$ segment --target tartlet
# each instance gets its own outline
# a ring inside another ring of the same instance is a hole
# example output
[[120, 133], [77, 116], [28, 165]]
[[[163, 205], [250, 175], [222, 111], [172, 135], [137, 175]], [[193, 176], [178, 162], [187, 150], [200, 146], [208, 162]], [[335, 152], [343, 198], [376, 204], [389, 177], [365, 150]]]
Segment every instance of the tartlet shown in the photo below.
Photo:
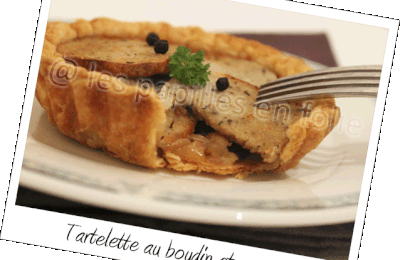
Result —
[[[122, 22], [100, 17], [91, 21], [79, 20], [71, 24], [59, 22], [48, 22], [36, 90], [36, 97], [47, 113], [50, 121], [65, 135], [83, 144], [103, 151], [126, 162], [150, 168], [168, 167], [180, 171], [210, 172], [223, 175], [231, 174], [238, 178], [244, 178], [249, 174], [270, 171], [281, 172], [296, 166], [301, 158], [317, 146], [338, 122], [340, 111], [333, 99], [312, 100], [304, 102], [293, 102], [267, 107], [257, 107], [253, 105], [260, 85], [275, 79], [312, 70], [305, 62], [264, 44], [227, 34], [217, 34], [206, 32], [197, 27], [173, 27], [166, 23], [139, 22], [135, 23]], [[154, 83], [168, 72], [169, 57], [175, 51], [177, 46], [185, 46], [193, 52], [205, 50], [205, 60], [211, 64], [210, 82], [205, 86], [186, 86], [173, 78], [162, 82], [159, 86]], [[152, 32], [168, 42], [170, 47], [166, 54], [157, 54], [146, 42], [147, 35]], [[223, 91], [218, 90], [216, 83], [219, 78], [227, 78], [230, 87]]]

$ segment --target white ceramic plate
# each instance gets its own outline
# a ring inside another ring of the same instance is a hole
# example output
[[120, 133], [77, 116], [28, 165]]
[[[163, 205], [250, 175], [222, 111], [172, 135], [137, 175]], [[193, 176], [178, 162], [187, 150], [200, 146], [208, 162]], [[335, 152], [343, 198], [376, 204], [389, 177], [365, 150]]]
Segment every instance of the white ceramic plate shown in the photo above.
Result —
[[[244, 226], [281, 227], [333, 224], [354, 221], [355, 217], [364, 168], [375, 103], [375, 99], [359, 98], [337, 99], [337, 104], [341, 109], [342, 117], [339, 123], [318, 148], [307, 155], [297, 167], [282, 174], [274, 174], [268, 173], [251, 176], [244, 180], [205, 174], [183, 174], [167, 170], [152, 170], [129, 164], [113, 158], [97, 150], [86, 147], [62, 135], [47, 119], [46, 114], [35, 99], [33, 107], [20, 182], [24, 186], [67, 199], [114, 210], [177, 220], [214, 224]], [[316, 69], [321, 68], [319, 64], [309, 63]]]

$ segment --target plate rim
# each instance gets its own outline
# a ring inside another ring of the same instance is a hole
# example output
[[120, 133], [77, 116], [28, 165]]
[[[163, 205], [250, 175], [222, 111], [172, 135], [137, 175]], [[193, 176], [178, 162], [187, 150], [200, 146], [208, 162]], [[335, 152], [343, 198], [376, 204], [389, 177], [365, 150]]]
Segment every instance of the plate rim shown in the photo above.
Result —
[[[43, 193], [93, 206], [121, 212], [185, 222], [227, 226], [256, 227], [268, 228], [301, 227], [340, 224], [354, 221], [357, 210], [357, 204], [344, 206], [335, 208], [323, 208], [303, 210], [249, 211], [234, 209], [221, 209], [217, 207], [196, 207], [192, 205], [188, 205], [172, 204], [154, 201], [145, 197], [130, 204], [128, 204], [134, 207], [127, 207], [126, 200], [113, 200], [116, 197], [121, 197], [119, 194], [102, 192], [78, 185], [74, 185], [58, 180], [45, 179], [53, 185], [43, 185], [43, 177], [29, 170], [24, 169], [25, 177], [20, 181], [20, 185], [28, 188], [32, 188]], [[201, 215], [184, 215], [188, 208], [201, 210]], [[82, 194], [101, 195], [103, 199], [99, 199], [94, 196], [82, 196]], [[289, 221], [296, 218], [295, 222]], [[111, 200], [114, 203], [107, 203]], [[148, 204], [150, 201], [153, 205]]]

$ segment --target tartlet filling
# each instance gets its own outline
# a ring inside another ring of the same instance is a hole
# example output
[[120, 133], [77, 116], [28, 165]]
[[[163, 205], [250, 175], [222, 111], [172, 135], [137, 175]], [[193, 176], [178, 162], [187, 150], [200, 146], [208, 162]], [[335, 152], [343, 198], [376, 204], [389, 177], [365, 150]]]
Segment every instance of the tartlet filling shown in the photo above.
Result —
[[[162, 151], [161, 156], [166, 153], [174, 154], [186, 162], [214, 165], [232, 165], [236, 163], [272, 163], [276, 161], [283, 146], [288, 140], [285, 133], [289, 124], [294, 122], [300, 118], [299, 113], [291, 111], [289, 120], [272, 120], [271, 112], [267, 111], [266, 119], [260, 120], [252, 118], [255, 110], [253, 106], [258, 86], [277, 79], [276, 75], [265, 67], [253, 61], [239, 59], [231, 57], [208, 57], [204, 63], [210, 63], [210, 68], [214, 76], [211, 76], [211, 84], [203, 88], [199, 86], [188, 86], [181, 84], [175, 79], [171, 80], [168, 67], [169, 56], [176, 50], [177, 46], [171, 44], [166, 54], [157, 53], [154, 48], [148, 42], [134, 39], [118, 39], [99, 37], [85, 37], [60, 44], [56, 50], [66, 58], [74, 60], [80, 66], [93, 68], [100, 71], [114, 74], [125, 84], [154, 89], [162, 100], [167, 114], [167, 120], [165, 131], [161, 135], [158, 146]], [[180, 99], [181, 93], [192, 95], [191, 100]], [[229, 85], [227, 76], [215, 79], [215, 75], [227, 75], [233, 82]], [[225, 116], [221, 115], [219, 108], [225, 107]], [[231, 116], [235, 111], [243, 114]], [[217, 101], [213, 92], [217, 92]], [[240, 87], [245, 82], [246, 87]], [[226, 98], [231, 101], [227, 104]], [[265, 147], [272, 148], [267, 151]], [[206, 117], [209, 122], [204, 122]]]

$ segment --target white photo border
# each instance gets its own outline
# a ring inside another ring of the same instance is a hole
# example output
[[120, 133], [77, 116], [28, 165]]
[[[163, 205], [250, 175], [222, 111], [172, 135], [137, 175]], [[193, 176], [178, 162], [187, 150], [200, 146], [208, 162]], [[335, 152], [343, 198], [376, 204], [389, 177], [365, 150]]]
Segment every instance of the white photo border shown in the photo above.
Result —
[[[342, 11], [339, 19], [337, 17], [339, 11], [332, 8], [313, 6], [306, 4], [282, 1], [269, 2], [257, 1], [257, 5], [289, 11], [307, 14], [352, 22], [356, 21], [363, 24], [383, 27], [389, 30], [380, 86], [374, 114], [374, 120], [372, 128], [364, 174], [351, 246], [349, 259], [357, 259], [368, 199], [379, 137], [386, 96], [388, 91], [389, 79], [392, 63], [399, 22], [398, 20], [391, 19], [361, 14], [356, 14], [349, 11]], [[50, 5], [50, 0], [43, 0], [40, 13], [28, 82], [15, 155], [3, 224], [1, 234], [2, 239], [25, 242], [19, 238], [26, 235], [28, 229], [32, 228], [24, 218], [28, 214], [39, 223], [43, 217], [55, 217], [57, 224], [75, 221], [86, 225], [92, 228], [98, 225], [111, 226], [109, 222], [88, 219], [79, 217], [16, 206], [15, 203], [27, 134], [29, 125], [29, 121], [33, 103], [34, 95], [45, 31]], [[136, 232], [145, 234], [149, 232], [154, 236], [163, 236], [164, 239], [172, 236], [176, 239], [195, 241], [200, 244], [203, 239], [192, 238], [160, 231], [149, 230], [113, 223], [112, 226], [124, 230], [128, 229]], [[258, 253], [277, 259], [292, 259], [289, 254], [254, 248]], [[32, 229], [32, 234], [28, 237], [28, 241], [40, 241], [31, 244], [43, 244], [47, 247], [47, 240], [40, 240], [34, 235], [43, 230], [38, 227]], [[239, 245], [213, 241], [206, 241], [214, 245], [231, 251]], [[90, 254], [93, 250], [82, 247], [76, 247], [72, 250]], [[62, 248], [66, 250], [64, 245], [55, 243], [54, 248]], [[251, 251], [253, 248], [240, 246], [243, 250], [243, 254], [247, 250]], [[256, 1], [242, 1], [237, 2], [255, 4]], [[104, 256], [115, 257], [104, 250]], [[51, 229], [53, 234], [57, 229], [56, 225]], [[124, 253], [117, 257], [128, 257]], [[17, 233], [16, 227], [21, 228]], [[298, 260], [302, 256], [296, 256]], [[269, 251], [267, 253], [261, 251]]]

